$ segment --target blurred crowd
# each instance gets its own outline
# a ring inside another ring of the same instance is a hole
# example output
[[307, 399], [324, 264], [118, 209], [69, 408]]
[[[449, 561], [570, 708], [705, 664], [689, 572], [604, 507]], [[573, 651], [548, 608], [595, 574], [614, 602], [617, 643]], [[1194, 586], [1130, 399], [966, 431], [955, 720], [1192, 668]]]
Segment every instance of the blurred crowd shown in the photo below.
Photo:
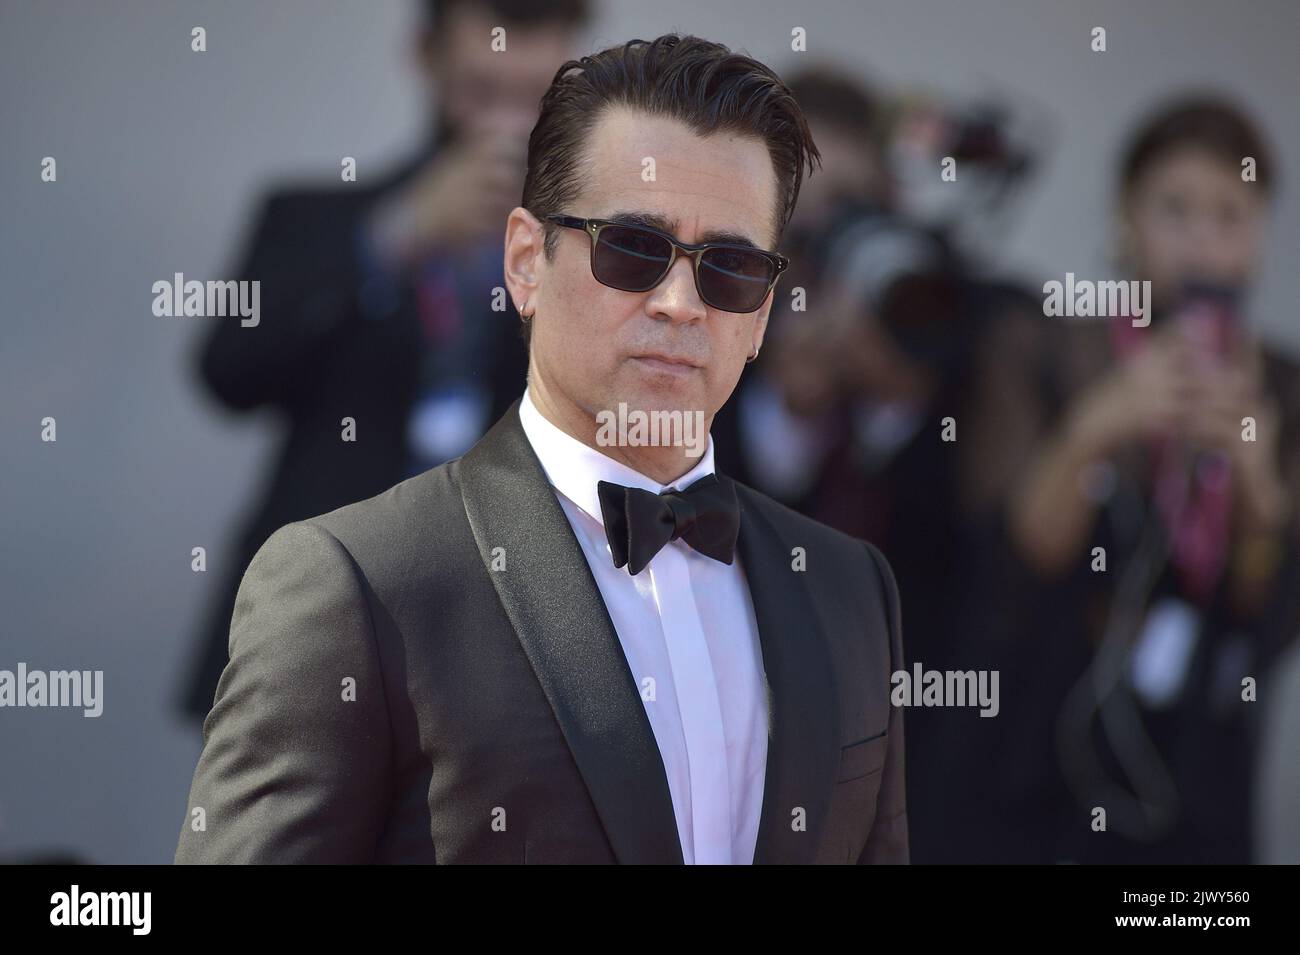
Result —
[[[930, 670], [999, 672], [1000, 707], [994, 719], [969, 708], [913, 707], [904, 716], [913, 862], [1300, 862], [1300, 536], [1300, 377], [1286, 352], [1257, 335], [1249, 293], [1267, 241], [1279, 171], [1262, 117], [1218, 94], [1193, 92], [1151, 105], [1118, 154], [1095, 157], [1114, 172], [1112, 243], [1103, 279], [1151, 281], [1150, 321], [1046, 317], [1042, 284], [1065, 275], [1006, 275], [983, 225], [1005, 217], [1048, 157], [1044, 139], [1021, 135], [1013, 109], [905, 95], [866, 86], [857, 69], [823, 62], [784, 76], [807, 115], [824, 162], [805, 184], [781, 249], [793, 262], [778, 288], [765, 346], [712, 426], [718, 468], [808, 515], [881, 546], [899, 580], [907, 657]], [[465, 451], [523, 391], [527, 357], [514, 312], [494, 309], [492, 289], [502, 286], [502, 225], [521, 192], [527, 140], [540, 96], [593, 13], [584, 0], [433, 3], [412, 48], [437, 103], [423, 148], [373, 185], [276, 188], [264, 198], [233, 278], [263, 281], [261, 328], [219, 323], [196, 357], [203, 387], [234, 412], [271, 408], [287, 422], [286, 438], [207, 612], [182, 702], [195, 721], [207, 714], [222, 667], [235, 592], [247, 562], [276, 527], [362, 499]], [[942, 157], [954, 157], [962, 173], [938, 205], [915, 183], [938, 181]], [[343, 416], [366, 421], [364, 450], [337, 440]], [[512, 54], [496, 58], [479, 38], [505, 22]]]

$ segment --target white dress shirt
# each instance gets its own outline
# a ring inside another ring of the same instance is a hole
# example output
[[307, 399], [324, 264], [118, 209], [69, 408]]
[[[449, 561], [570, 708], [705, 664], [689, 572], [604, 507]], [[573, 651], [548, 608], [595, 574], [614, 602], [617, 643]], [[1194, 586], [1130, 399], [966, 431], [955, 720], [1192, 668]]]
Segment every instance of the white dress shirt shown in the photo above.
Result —
[[596, 483], [605, 480], [658, 493], [669, 487], [681, 489], [715, 470], [712, 438], [698, 464], [671, 485], [663, 485], [579, 441], [542, 416], [526, 391], [520, 406], [521, 426], [539, 459], [587, 559], [639, 690], [667, 773], [684, 860], [688, 864], [750, 864], [753, 860], [764, 789], [767, 752], [768, 716], [756, 619], [739, 555], [731, 566], [704, 556], [679, 539], [664, 546], [638, 576], [614, 565], [602, 518]]

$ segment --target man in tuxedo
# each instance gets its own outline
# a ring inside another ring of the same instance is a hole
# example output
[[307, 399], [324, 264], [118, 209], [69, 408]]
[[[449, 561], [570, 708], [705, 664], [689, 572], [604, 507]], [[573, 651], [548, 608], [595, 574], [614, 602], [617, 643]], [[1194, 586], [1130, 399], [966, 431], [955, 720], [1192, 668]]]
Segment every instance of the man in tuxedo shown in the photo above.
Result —
[[[324, 187], [275, 189], [261, 204], [247, 247], [235, 269], [238, 279], [261, 282], [263, 312], [257, 328], [219, 322], [201, 344], [196, 365], [201, 385], [225, 408], [240, 415], [271, 409], [284, 421], [285, 433], [266, 485], [224, 563], [183, 689], [182, 709], [197, 722], [207, 716], [227, 655], [227, 638], [238, 585], [257, 548], [279, 527], [372, 496], [404, 478], [462, 454], [517, 398], [528, 355], [509, 313], [493, 307], [492, 290], [503, 287], [500, 224], [516, 203], [529, 131], [556, 64], [569, 56], [588, 14], [587, 0], [486, 0], [423, 0], [427, 13], [413, 36], [416, 67], [436, 95], [439, 112], [415, 153], [395, 169], [372, 177], [363, 162], [356, 182]], [[507, 30], [508, 54], [491, 48], [495, 28]], [[355, 442], [339, 441], [345, 418], [355, 423]]]
[[713, 446], [607, 427], [616, 411], [711, 421], [760, 347], [783, 259], [772, 252], [818, 155], [798, 104], [768, 67], [698, 38], [670, 35], [613, 48], [560, 68], [530, 137], [523, 201], [506, 220], [505, 285], [529, 332], [529, 374], [524, 393], [469, 452], [366, 500], [279, 528], [255, 555], [239, 589], [230, 635], [230, 663], [222, 674], [176, 855], [177, 862], [424, 862], [863, 863], [908, 861], [901, 709], [890, 705], [891, 674], [904, 668], [899, 599], [891, 568], [877, 548], [812, 521], [713, 470]]

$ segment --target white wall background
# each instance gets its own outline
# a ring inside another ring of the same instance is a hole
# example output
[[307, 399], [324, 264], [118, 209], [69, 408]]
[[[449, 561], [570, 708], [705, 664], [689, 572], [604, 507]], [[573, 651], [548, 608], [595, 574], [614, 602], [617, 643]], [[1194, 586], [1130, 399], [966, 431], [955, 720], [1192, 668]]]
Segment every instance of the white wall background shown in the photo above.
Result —
[[[0, 709], [0, 855], [63, 848], [100, 862], [166, 862], [172, 856], [200, 743], [198, 730], [171, 709], [231, 531], [263, 473], [276, 422], [222, 417], [200, 394], [188, 375], [199, 319], [155, 319], [150, 286], [178, 271], [203, 279], [225, 274], [260, 190], [282, 176], [336, 177], [340, 155], [356, 156], [362, 177], [401, 155], [419, 131], [423, 101], [403, 52], [415, 8], [405, 0], [232, 0], [226, 3], [3, 0], [0, 10], [0, 669], [104, 669], [107, 700], [103, 717], [85, 720], [79, 711]], [[775, 0], [619, 0], [605, 4], [587, 39], [593, 48], [677, 29], [724, 42], [783, 70], [791, 66], [790, 27], [807, 28], [811, 55], [844, 61], [875, 81], [925, 86], [956, 95], [1004, 89], [1030, 96], [1057, 117], [1057, 151], [1025, 200], [1018, 226], [992, 258], [1027, 275], [1096, 274], [1103, 268], [1113, 160], [1129, 127], [1158, 96], [1191, 85], [1234, 92], [1263, 119], [1278, 151], [1285, 182], [1271, 250], [1256, 301], [1256, 318], [1273, 336], [1300, 342], [1299, 198], [1300, 117], [1295, 106], [1300, 6], [1288, 0], [1249, 3], [1159, 0], [1074, 3], [912, 0], [782, 3]], [[209, 548], [209, 574], [191, 573], [189, 552], [197, 543]], [[1107, 27], [1110, 51], [1098, 56], [1087, 49], [1090, 28]], [[39, 421], [48, 414], [58, 419], [57, 444], [39, 441]], [[190, 53], [189, 29], [207, 27], [208, 53]], [[58, 159], [58, 184], [39, 182], [44, 155]]]

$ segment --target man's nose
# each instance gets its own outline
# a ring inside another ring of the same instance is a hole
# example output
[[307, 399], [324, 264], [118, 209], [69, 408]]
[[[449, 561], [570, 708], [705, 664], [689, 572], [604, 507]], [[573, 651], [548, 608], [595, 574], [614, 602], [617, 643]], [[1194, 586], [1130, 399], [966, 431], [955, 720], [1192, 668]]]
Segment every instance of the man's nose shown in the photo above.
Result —
[[692, 259], [680, 255], [659, 285], [652, 290], [648, 308], [651, 314], [661, 314], [674, 321], [683, 322], [699, 319], [707, 316], [707, 308], [700, 299], [695, 283]]

